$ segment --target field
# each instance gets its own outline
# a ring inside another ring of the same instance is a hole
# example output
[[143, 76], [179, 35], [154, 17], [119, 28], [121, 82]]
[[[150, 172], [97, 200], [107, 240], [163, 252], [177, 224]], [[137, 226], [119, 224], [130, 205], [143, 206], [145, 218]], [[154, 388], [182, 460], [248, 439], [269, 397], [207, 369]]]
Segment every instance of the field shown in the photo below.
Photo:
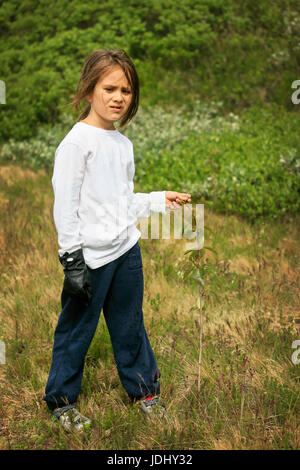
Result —
[[[9, 148], [0, 168], [1, 270], [0, 337], [6, 344], [6, 364], [0, 365], [0, 414], [1, 418], [0, 449], [298, 449], [300, 444], [299, 421], [300, 412], [299, 365], [292, 362], [292, 342], [300, 338], [299, 319], [299, 226], [300, 218], [295, 206], [276, 212], [271, 204], [265, 217], [255, 213], [252, 205], [234, 206], [232, 210], [226, 210], [225, 202], [214, 210], [215, 192], [200, 193], [206, 178], [215, 177], [211, 169], [199, 180], [195, 190], [191, 191], [193, 204], [204, 202], [206, 235], [204, 247], [214, 248], [202, 251], [201, 262], [205, 288], [203, 292], [203, 331], [200, 393], [198, 393], [199, 319], [199, 289], [192, 263], [185, 251], [185, 240], [140, 240], [143, 259], [145, 284], [144, 305], [145, 324], [162, 373], [161, 383], [162, 395], [168, 407], [168, 419], [148, 422], [129, 401], [120, 383], [114, 362], [109, 336], [102, 316], [87, 356], [82, 389], [78, 404], [80, 411], [92, 418], [93, 428], [83, 436], [65, 433], [57, 424], [53, 423], [42, 399], [50, 365], [53, 335], [59, 313], [63, 273], [57, 258], [57, 238], [52, 217], [53, 196], [51, 184], [51, 160], [43, 165], [33, 159], [36, 140], [29, 143], [23, 159], [14, 162], [12, 150], [21, 152], [21, 143]], [[162, 135], [158, 150], [150, 148], [151, 132], [155, 133], [161, 122], [148, 118], [145, 133], [136, 144], [136, 190], [147, 192], [158, 189], [188, 190], [193, 180], [191, 150], [188, 143], [192, 136], [174, 145], [173, 177], [167, 182], [167, 167], [172, 149], [165, 148]], [[250, 142], [238, 153], [239, 143], [246, 131], [243, 117], [211, 120], [210, 131], [200, 129], [205, 120], [203, 116], [198, 121], [199, 168], [204, 168], [203, 161], [217, 148], [236, 158], [256, 143]], [[257, 142], [265, 142], [263, 151], [257, 145], [257, 155], [266, 152], [271, 166], [282, 165], [281, 176], [297, 190], [297, 160], [290, 171], [279, 161], [280, 149], [288, 151], [296, 142], [288, 141], [288, 133], [280, 132], [277, 141], [268, 137], [273, 125], [259, 127], [256, 120], [249, 120], [248, 133], [257, 125]], [[181, 165], [186, 165], [186, 188], [176, 180], [176, 170], [183, 171]], [[228, 156], [216, 172], [221, 181], [230, 163]], [[157, 150], [161, 158], [160, 164], [151, 166]], [[180, 161], [178, 148], [186, 149], [184, 158]], [[252, 187], [245, 173], [244, 188]], [[59, 138], [67, 126], [55, 130]], [[212, 140], [219, 136], [220, 141], [210, 148]], [[258, 158], [256, 167], [258, 175], [262, 167]], [[284, 117], [276, 125], [285, 128]], [[269, 183], [263, 179], [266, 172], [261, 172], [262, 185]], [[143, 145], [150, 150], [143, 155]], [[239, 121], [239, 129], [231, 125]], [[275, 188], [271, 200], [276, 200]], [[250, 216], [245, 217], [247, 206]]]
[[[142, 450], [243, 449], [294, 450], [300, 448], [300, 140], [299, 135], [300, 17], [299, 0], [125, 0], [100, 2], [75, 0], [12, 0], [0, 3], [0, 421], [0, 449], [55, 449]], [[133, 141], [135, 158], [134, 192], [169, 190], [192, 194], [191, 208], [204, 204], [204, 248], [187, 252], [186, 238], [140, 238], [144, 275], [144, 322], [161, 371], [161, 392], [168, 409], [167, 419], [156, 418], [148, 422], [131, 403], [119, 381], [108, 332], [102, 315], [87, 356], [78, 407], [81, 412], [92, 419], [92, 428], [83, 435], [68, 434], [52, 419], [42, 399], [50, 367], [54, 331], [60, 311], [60, 299], [64, 274], [57, 256], [57, 235], [53, 220], [53, 191], [51, 183], [55, 150], [79, 117], [71, 105], [85, 57], [96, 49], [124, 49], [134, 61], [140, 80], [140, 107], [132, 122], [121, 131]]]

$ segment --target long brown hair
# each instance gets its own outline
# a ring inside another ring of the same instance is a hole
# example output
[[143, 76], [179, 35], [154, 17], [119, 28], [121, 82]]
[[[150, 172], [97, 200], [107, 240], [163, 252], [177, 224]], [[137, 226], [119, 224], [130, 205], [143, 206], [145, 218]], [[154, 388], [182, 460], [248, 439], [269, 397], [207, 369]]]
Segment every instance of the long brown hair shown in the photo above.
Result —
[[134, 116], [137, 112], [139, 103], [139, 79], [134, 65], [131, 59], [123, 49], [118, 50], [110, 49], [98, 49], [89, 54], [85, 60], [77, 86], [76, 92], [73, 100], [70, 104], [80, 113], [77, 120], [78, 121], [85, 119], [89, 114], [91, 107], [89, 102], [81, 112], [79, 109], [79, 104], [91, 93], [92, 93], [100, 77], [103, 76], [110, 67], [118, 65], [122, 68], [127, 79], [131, 87], [132, 93], [132, 99], [129, 107], [127, 111], [120, 121], [120, 128], [124, 127]]

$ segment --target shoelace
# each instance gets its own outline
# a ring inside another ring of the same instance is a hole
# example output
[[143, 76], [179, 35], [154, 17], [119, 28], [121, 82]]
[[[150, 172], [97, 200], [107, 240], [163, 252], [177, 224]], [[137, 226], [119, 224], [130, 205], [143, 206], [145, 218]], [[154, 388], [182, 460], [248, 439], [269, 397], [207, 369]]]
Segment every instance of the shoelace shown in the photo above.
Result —
[[160, 402], [160, 397], [156, 395], [154, 396], [152, 396], [144, 399], [143, 401], [147, 407], [149, 406], [153, 406], [158, 403]]
[[75, 408], [75, 405], [73, 404], [71, 405], [67, 405], [63, 407], [57, 409], [52, 412], [53, 416], [54, 416], [58, 419], [62, 414], [71, 409]]

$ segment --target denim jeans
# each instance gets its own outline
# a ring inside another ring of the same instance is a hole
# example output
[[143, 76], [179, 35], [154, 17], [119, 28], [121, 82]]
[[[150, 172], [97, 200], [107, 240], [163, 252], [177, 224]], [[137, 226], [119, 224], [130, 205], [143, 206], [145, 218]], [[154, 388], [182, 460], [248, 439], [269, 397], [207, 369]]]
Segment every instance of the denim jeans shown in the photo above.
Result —
[[134, 400], [149, 395], [158, 394], [160, 390], [159, 378], [160, 374], [144, 325], [142, 305], [144, 288], [143, 270], [141, 253], [138, 241], [132, 248], [115, 260], [96, 269], [88, 268], [92, 280], [93, 292], [92, 300], [86, 309], [78, 300], [70, 296], [63, 290], [61, 296], [62, 309], [54, 335], [54, 342], [50, 372], [46, 386], [44, 399], [50, 409], [75, 403], [80, 391], [84, 367], [85, 357], [96, 330], [102, 308], [111, 339], [116, 365], [121, 382], [129, 397]]

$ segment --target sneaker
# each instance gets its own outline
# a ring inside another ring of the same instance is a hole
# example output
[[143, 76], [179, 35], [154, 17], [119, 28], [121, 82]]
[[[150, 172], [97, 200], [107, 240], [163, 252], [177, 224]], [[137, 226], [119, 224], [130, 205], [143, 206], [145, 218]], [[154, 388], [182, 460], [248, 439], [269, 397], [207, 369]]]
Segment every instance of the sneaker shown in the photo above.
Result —
[[149, 416], [157, 412], [161, 417], [165, 415], [166, 411], [166, 407], [165, 403], [161, 401], [160, 397], [157, 395], [140, 400], [139, 403], [139, 407], [142, 411], [144, 413]]
[[58, 420], [66, 431], [76, 430], [80, 432], [84, 430], [90, 428], [91, 420], [82, 415], [75, 407], [75, 405], [68, 405], [63, 407], [55, 409], [52, 413], [52, 421], [57, 421]]

